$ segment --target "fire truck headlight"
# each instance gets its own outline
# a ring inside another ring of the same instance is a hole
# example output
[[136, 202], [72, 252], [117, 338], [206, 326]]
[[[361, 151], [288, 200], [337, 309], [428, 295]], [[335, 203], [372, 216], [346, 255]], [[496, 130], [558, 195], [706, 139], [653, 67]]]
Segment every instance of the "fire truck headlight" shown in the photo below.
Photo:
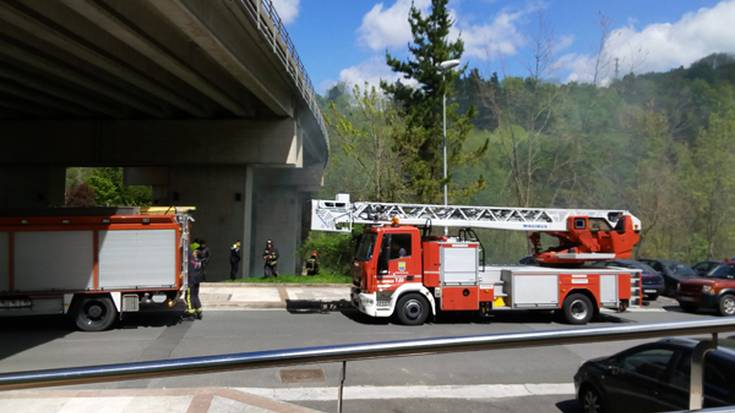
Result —
[[716, 295], [715, 290], [712, 286], [708, 285], [704, 285], [703, 287], [702, 285], [702, 292], [703, 294], [712, 295]]

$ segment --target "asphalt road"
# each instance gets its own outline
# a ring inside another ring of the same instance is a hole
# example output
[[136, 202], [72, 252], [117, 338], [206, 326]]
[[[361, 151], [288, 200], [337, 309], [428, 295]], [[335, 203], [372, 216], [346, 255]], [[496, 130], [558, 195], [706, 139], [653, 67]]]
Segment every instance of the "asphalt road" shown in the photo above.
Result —
[[[206, 312], [204, 320], [180, 323], [171, 314], [139, 314], [124, 321], [116, 329], [98, 333], [77, 332], [62, 318], [0, 319], [0, 371], [4, 372], [272, 349], [294, 347], [455, 335], [530, 331], [571, 327], [557, 323], [552, 315], [527, 313], [499, 315], [489, 322], [479, 322], [467, 317], [451, 317], [418, 327], [408, 327], [366, 319], [353, 312], [309, 313], [296, 314], [283, 311]], [[386, 411], [397, 412], [505, 412], [553, 411], [574, 412], [577, 408], [570, 390], [573, 374], [584, 360], [616, 352], [640, 342], [630, 341], [592, 344], [451, 354], [357, 362], [348, 364], [346, 412]], [[243, 387], [262, 392], [278, 389], [280, 395], [294, 403], [326, 411], [335, 411], [334, 389], [339, 379], [339, 366], [334, 363], [291, 369], [270, 369], [78, 386], [86, 388], [157, 388], [211, 386]], [[607, 315], [594, 326], [633, 322], [644, 323], [712, 317], [712, 314], [684, 314], [669, 302], [648, 307], [647, 311]], [[468, 395], [460, 399], [445, 398], [456, 394]]]

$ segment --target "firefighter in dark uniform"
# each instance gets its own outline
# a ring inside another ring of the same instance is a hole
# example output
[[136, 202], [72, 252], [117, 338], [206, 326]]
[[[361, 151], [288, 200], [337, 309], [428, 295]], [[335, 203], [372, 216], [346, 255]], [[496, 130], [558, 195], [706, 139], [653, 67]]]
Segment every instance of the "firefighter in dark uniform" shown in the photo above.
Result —
[[311, 276], [319, 274], [319, 267], [318, 254], [315, 249], [311, 254], [310, 258], [307, 259], [305, 264], [306, 274]]
[[230, 276], [231, 280], [236, 279], [239, 272], [240, 263], [241, 259], [241, 243], [238, 239], [232, 246], [230, 250]]
[[186, 294], [186, 319], [202, 319], [202, 312], [201, 303], [199, 297], [199, 287], [202, 280], [202, 264], [200, 258], [201, 251], [197, 250], [189, 252], [188, 275], [188, 286]]
[[279, 253], [277, 249], [273, 244], [273, 243], [270, 239], [267, 240], [265, 249], [263, 254], [264, 266], [264, 277], [278, 277], [277, 262], [279, 257]]
[[199, 252], [199, 259], [201, 263], [201, 282], [206, 281], [207, 273], [207, 268], [209, 263], [210, 257], [210, 251], [207, 242], [201, 239], [197, 241], [200, 245], [197, 249]]

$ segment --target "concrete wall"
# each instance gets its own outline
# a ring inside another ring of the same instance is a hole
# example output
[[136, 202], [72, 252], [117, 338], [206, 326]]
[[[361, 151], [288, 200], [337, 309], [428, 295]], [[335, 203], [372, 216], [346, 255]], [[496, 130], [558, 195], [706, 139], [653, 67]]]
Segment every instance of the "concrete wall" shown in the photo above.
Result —
[[210, 265], [207, 272], [207, 281], [223, 280], [229, 277], [229, 251], [233, 242], [239, 239], [246, 243], [244, 234], [250, 232], [245, 225], [250, 222], [245, 213], [249, 192], [246, 167], [212, 166], [201, 166], [199, 167], [174, 167], [168, 169], [168, 186], [159, 186], [157, 203], [164, 205], [181, 205], [194, 206], [198, 209], [194, 214], [195, 222], [192, 227], [192, 237], [206, 240], [211, 251]]
[[0, 168], [0, 208], [40, 208], [52, 206], [63, 206], [64, 202], [65, 174], [65, 168], [61, 167], [47, 166], [32, 167], [28, 166], [6, 166]]
[[260, 184], [254, 194], [253, 222], [254, 228], [252, 250], [253, 248], [253, 257], [250, 274], [254, 276], [262, 276], [264, 268], [262, 254], [267, 240], [271, 239], [280, 252], [278, 268], [281, 274], [300, 274], [300, 261], [298, 252], [301, 242], [301, 232], [302, 226], [301, 213], [302, 197], [300, 193], [292, 189], [286, 188], [271, 187], [266, 184]]

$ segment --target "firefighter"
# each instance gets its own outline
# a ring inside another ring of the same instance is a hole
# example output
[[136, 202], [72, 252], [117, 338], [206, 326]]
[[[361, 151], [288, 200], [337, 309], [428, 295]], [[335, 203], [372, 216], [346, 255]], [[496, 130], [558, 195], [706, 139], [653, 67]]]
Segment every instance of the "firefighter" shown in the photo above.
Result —
[[201, 239], [197, 241], [200, 244], [197, 250], [200, 252], [199, 256], [201, 264], [201, 280], [202, 282], [206, 281], [207, 271], [208, 264], [210, 259], [210, 251], [207, 242]]
[[238, 239], [232, 246], [230, 250], [230, 276], [231, 280], [236, 279], [239, 272], [239, 268], [241, 259], [241, 243]]
[[319, 271], [318, 253], [315, 249], [311, 254], [310, 258], [307, 259], [305, 264], [306, 270], [306, 275], [318, 275]]
[[265, 249], [263, 254], [264, 266], [264, 277], [278, 277], [277, 263], [279, 256], [278, 250], [273, 244], [273, 243], [270, 239], [267, 240]]
[[202, 264], [200, 260], [200, 255], [201, 251], [195, 250], [190, 252], [189, 256], [188, 271], [188, 287], [186, 293], [186, 318], [191, 320], [195, 318], [200, 320], [203, 318], [201, 304], [199, 297], [199, 288], [202, 276]]

